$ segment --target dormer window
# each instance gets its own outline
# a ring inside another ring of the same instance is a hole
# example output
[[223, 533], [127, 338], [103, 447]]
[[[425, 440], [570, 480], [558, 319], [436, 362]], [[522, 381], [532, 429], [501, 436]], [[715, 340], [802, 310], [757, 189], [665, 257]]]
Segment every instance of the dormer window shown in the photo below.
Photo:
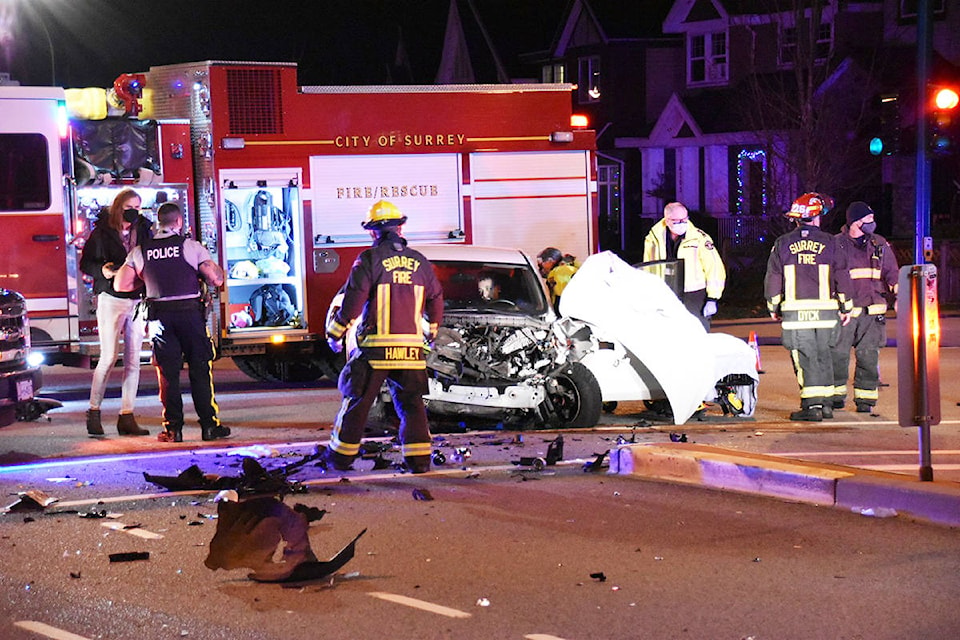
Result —
[[703, 34], [691, 35], [688, 41], [688, 84], [716, 84], [728, 81], [727, 48], [727, 35], [724, 31]]
[[544, 83], [566, 83], [566, 78], [565, 69], [563, 63], [552, 63], [544, 65], [541, 69], [541, 81]]

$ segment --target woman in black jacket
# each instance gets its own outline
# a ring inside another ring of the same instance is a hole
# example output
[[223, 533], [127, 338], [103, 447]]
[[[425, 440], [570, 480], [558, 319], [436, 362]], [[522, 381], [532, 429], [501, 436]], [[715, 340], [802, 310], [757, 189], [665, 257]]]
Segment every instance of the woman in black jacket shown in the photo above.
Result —
[[97, 296], [96, 311], [100, 344], [100, 359], [93, 376], [90, 399], [90, 407], [86, 415], [87, 432], [91, 435], [103, 435], [100, 406], [104, 396], [109, 375], [116, 362], [121, 336], [124, 344], [123, 359], [124, 369], [121, 396], [121, 406], [117, 427], [120, 435], [149, 435], [148, 431], [139, 427], [133, 415], [140, 374], [140, 353], [146, 329], [145, 313], [138, 312], [137, 305], [143, 295], [142, 286], [134, 292], [119, 292], [114, 289], [113, 278], [124, 262], [128, 251], [151, 235], [151, 222], [140, 214], [141, 198], [133, 189], [126, 188], [119, 193], [109, 207], [102, 211], [84, 247], [79, 268], [94, 279], [94, 292]]

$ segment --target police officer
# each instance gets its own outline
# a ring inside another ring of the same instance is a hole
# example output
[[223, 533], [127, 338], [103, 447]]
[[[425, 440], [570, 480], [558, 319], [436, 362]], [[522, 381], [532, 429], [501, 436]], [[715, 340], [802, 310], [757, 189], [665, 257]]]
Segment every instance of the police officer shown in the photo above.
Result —
[[725, 287], [725, 269], [721, 258], [709, 234], [696, 227], [690, 222], [687, 208], [681, 202], [671, 202], [664, 207], [664, 217], [653, 226], [645, 238], [643, 258], [644, 262], [664, 260], [684, 260], [684, 280], [681, 300], [689, 311], [700, 320], [706, 330], [710, 329], [710, 318], [717, 313], [719, 300]]
[[549, 290], [554, 308], [558, 314], [561, 296], [566, 286], [579, 268], [574, 256], [568, 254], [564, 255], [560, 250], [554, 247], [547, 247], [538, 254], [537, 261], [538, 269], [542, 277], [544, 277]]
[[805, 193], [794, 201], [786, 216], [798, 225], [795, 229], [777, 238], [769, 256], [764, 286], [767, 305], [771, 317], [781, 321], [783, 346], [789, 350], [800, 388], [801, 410], [790, 414], [790, 420], [819, 422], [824, 418], [832, 418], [833, 372], [831, 348], [835, 345], [840, 325], [849, 323], [851, 307], [849, 276], [843, 254], [839, 252], [834, 237], [820, 229], [820, 216], [828, 211], [833, 203], [831, 197], [815, 193]]
[[[442, 289], [430, 262], [420, 253], [408, 247], [400, 229], [407, 219], [393, 203], [381, 199], [372, 205], [362, 226], [372, 234], [373, 246], [362, 252], [354, 263], [345, 286], [342, 304], [330, 317], [326, 330], [329, 344], [336, 353], [342, 350], [346, 331], [359, 318], [357, 337], [358, 348], [352, 353], [340, 375], [338, 386], [343, 396], [342, 407], [337, 415], [325, 461], [339, 471], [349, 470], [360, 449], [360, 442], [370, 409], [385, 380], [400, 419], [400, 441], [406, 468], [414, 473], [424, 473], [430, 469], [431, 439], [422, 395], [428, 392], [423, 339], [435, 336], [442, 317], [443, 307]], [[429, 324], [428, 335], [424, 336], [422, 318], [425, 314]]]
[[849, 205], [846, 212], [846, 224], [837, 236], [838, 249], [845, 257], [851, 280], [853, 303], [852, 318], [850, 323], [842, 327], [837, 345], [833, 352], [834, 386], [833, 409], [841, 409], [845, 406], [851, 347], [856, 350], [853, 397], [857, 412], [870, 413], [878, 401], [879, 373], [879, 349], [886, 344], [885, 314], [888, 307], [888, 298], [896, 296], [898, 281], [898, 265], [892, 249], [884, 238], [875, 233], [876, 225], [873, 210], [864, 202], [856, 201]]
[[160, 383], [159, 394], [163, 409], [163, 430], [157, 437], [162, 442], [181, 442], [184, 419], [180, 383], [180, 373], [185, 358], [188, 365], [191, 393], [201, 428], [201, 438], [206, 441], [230, 436], [230, 429], [221, 425], [214, 396], [212, 373], [213, 348], [206, 326], [200, 284], [201, 277], [209, 286], [220, 287], [223, 283], [223, 272], [200, 242], [183, 236], [184, 216], [177, 204], [170, 202], [162, 204], [157, 213], [158, 232], [132, 251], [117, 276], [120, 291], [132, 286], [137, 276], [145, 282], [154, 351], [153, 357]]

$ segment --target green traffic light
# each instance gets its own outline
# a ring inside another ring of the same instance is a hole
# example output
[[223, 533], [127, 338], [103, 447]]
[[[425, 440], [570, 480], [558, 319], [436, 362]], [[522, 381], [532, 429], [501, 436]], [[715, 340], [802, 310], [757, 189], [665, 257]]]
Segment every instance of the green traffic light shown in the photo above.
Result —
[[882, 139], [878, 137], [873, 137], [869, 142], [869, 150], [872, 155], [877, 156], [882, 155], [884, 146]]

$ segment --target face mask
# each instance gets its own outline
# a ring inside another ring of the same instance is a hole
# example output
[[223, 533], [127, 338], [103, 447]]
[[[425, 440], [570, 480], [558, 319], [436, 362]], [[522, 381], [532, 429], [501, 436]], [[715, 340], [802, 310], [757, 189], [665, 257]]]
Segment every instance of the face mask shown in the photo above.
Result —
[[139, 211], [136, 209], [123, 209], [123, 220], [129, 223], [135, 222], [139, 216]]
[[876, 231], [877, 225], [874, 221], [869, 223], [862, 223], [861, 228], [862, 232], [866, 234], [870, 234]]
[[688, 223], [684, 222], [683, 223], [669, 224], [667, 225], [670, 231], [675, 235], [680, 236], [684, 235], [688, 227]]

